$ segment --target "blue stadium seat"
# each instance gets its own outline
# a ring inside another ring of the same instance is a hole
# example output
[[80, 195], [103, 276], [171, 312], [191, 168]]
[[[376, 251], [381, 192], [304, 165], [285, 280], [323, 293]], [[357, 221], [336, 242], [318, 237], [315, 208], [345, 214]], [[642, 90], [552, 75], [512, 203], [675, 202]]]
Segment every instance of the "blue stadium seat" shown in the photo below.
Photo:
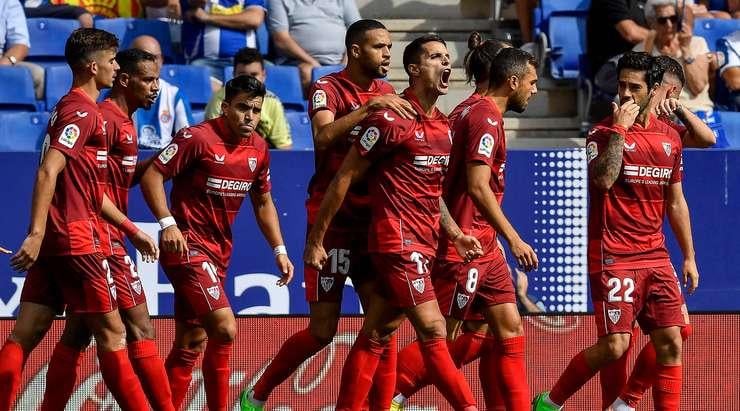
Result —
[[27, 152], [39, 151], [46, 133], [46, 129], [49, 118], [49, 113], [43, 112], [30, 113], [28, 112], [0, 112], [0, 152], [18, 151]]
[[585, 53], [586, 47], [586, 25], [587, 11], [581, 11], [579, 12], [573, 12], [572, 15], [551, 15], [548, 36], [551, 46], [550, 57], [552, 77], [556, 79], [567, 79], [578, 78], [582, 69], [581, 65], [582, 57]]
[[740, 112], [726, 111], [717, 112], [721, 117], [727, 143], [730, 148], [740, 149]]
[[300, 75], [298, 68], [294, 66], [266, 65], [266, 79], [265, 84], [268, 89], [277, 95], [287, 111], [305, 111], [305, 103], [303, 97]]
[[188, 98], [190, 102], [193, 111], [204, 110], [212, 94], [210, 79], [210, 73], [207, 67], [186, 65], [164, 65], [160, 74], [161, 78], [179, 87]]
[[296, 150], [313, 150], [313, 143], [311, 122], [306, 112], [286, 112], [286, 117], [290, 126], [292, 142], [292, 148]]
[[141, 35], [149, 35], [156, 38], [160, 44], [165, 62], [170, 63], [176, 62], [177, 57], [174, 50], [170, 34], [169, 24], [163, 21], [148, 19], [126, 18], [117, 18], [113, 19], [95, 19], [95, 27], [101, 29], [108, 31], [114, 34], [118, 37], [121, 49], [127, 49], [135, 38]]
[[591, 0], [540, 0], [538, 5], [533, 11], [533, 29], [535, 37], [541, 32], [548, 33], [550, 22], [550, 17], [556, 15], [568, 15], [574, 12], [582, 12], [586, 11], [590, 8]]
[[694, 21], [693, 35], [704, 37], [708, 46], [711, 51], [717, 51], [717, 41], [735, 31], [740, 30], [740, 19], [698, 19]]
[[312, 71], [311, 82], [312, 84], [322, 77], [326, 75], [341, 71], [344, 69], [345, 65], [329, 65], [325, 66], [315, 67]]
[[29, 69], [25, 67], [0, 66], [0, 110], [5, 111], [37, 111], [37, 106], [35, 97], [33, 80]]
[[78, 20], [46, 18], [29, 18], [27, 21], [31, 46], [27, 60], [34, 62], [52, 62], [67, 63], [64, 56], [65, 44], [67, 39], [73, 31], [80, 27]]
[[68, 93], [72, 85], [73, 76], [69, 67], [65, 65], [55, 66], [46, 67], [45, 74], [45, 96], [46, 110], [51, 112], [56, 104], [64, 95]]

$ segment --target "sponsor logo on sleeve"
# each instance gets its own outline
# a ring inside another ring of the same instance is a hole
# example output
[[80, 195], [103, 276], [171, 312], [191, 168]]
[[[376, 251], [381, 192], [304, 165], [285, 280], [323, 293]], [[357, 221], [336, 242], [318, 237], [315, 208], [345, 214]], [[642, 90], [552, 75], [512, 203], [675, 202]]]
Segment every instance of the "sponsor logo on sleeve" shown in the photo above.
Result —
[[79, 127], [75, 124], [69, 124], [64, 127], [58, 139], [59, 143], [68, 148], [73, 148], [80, 135], [80, 131]]
[[480, 154], [490, 158], [491, 157], [494, 145], [494, 139], [492, 135], [486, 132], [481, 138], [479, 144], [478, 150], [478, 154]]
[[587, 144], [586, 148], [586, 152], [587, 162], [589, 163], [598, 156], [598, 147], [597, 143], [592, 141]]
[[380, 135], [378, 127], [370, 126], [365, 132], [360, 139], [360, 143], [363, 148], [368, 151], [372, 149], [372, 148], [378, 140]]
[[168, 145], [159, 155], [158, 157], [159, 161], [163, 164], [167, 164], [176, 154], [178, 151], [178, 145], [175, 143], [171, 143], [173, 144]]
[[323, 90], [316, 90], [313, 95], [312, 98], [313, 109], [319, 108], [326, 107], [327, 103], [327, 96], [325, 91]]

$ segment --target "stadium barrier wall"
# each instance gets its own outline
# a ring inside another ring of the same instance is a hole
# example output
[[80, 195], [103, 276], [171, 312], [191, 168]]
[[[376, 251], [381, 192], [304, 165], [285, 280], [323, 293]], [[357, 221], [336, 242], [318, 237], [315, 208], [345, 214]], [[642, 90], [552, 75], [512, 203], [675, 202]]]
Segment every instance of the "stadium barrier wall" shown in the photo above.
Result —
[[[529, 275], [529, 293], [549, 312], [585, 312], [591, 310], [586, 279], [586, 163], [583, 149], [557, 150], [509, 150], [504, 210], [523, 237], [533, 245], [540, 257], [541, 269]], [[313, 151], [272, 151], [272, 167], [273, 197], [277, 206], [287, 247], [296, 268], [295, 280], [286, 288], [275, 287], [276, 271], [271, 251], [259, 233], [248, 200], [234, 225], [234, 252], [225, 289], [237, 314], [304, 314], [309, 311], [304, 295], [302, 256], [306, 221], [304, 204], [308, 182], [313, 170]], [[740, 242], [737, 235], [740, 229], [740, 150], [686, 150], [684, 158], [684, 189], [692, 214], [694, 240], [701, 278], [699, 290], [687, 299], [691, 311], [740, 311], [740, 299], [735, 298], [740, 290]], [[38, 153], [0, 153], [0, 175], [5, 176], [0, 216], [0, 245], [16, 250], [21, 243], [28, 227], [31, 193], [38, 161]], [[140, 274], [152, 314], [172, 314], [172, 287], [156, 264], [145, 264], [137, 257]], [[15, 315], [25, 275], [11, 272], [7, 262], [0, 264], [0, 317]], [[138, 188], [131, 190], [130, 218], [153, 236], [157, 236], [158, 226], [145, 204]], [[350, 315], [360, 312], [358, 301], [349, 284], [345, 289], [342, 311]], [[681, 254], [670, 234], [668, 244], [676, 269], [680, 273]], [[149, 157], [153, 152], [142, 152], [140, 158]]]
[[[740, 314], [697, 314], [690, 317], [695, 331], [684, 347], [683, 356], [684, 361], [682, 410], [697, 411], [740, 410], [740, 351]], [[361, 317], [342, 318], [334, 342], [299, 368], [295, 374], [272, 393], [266, 411], [329, 411], [334, 409], [344, 360], [361, 326]], [[572, 357], [596, 338], [593, 317], [585, 315], [525, 316], [524, 323], [527, 340], [527, 354], [529, 384], [533, 393], [549, 389]], [[308, 325], [305, 317], [267, 316], [237, 318], [238, 332], [231, 361], [230, 398], [233, 411], [238, 411], [238, 393], [246, 385], [254, 384], [284, 341], [293, 333]], [[63, 320], [54, 321], [50, 332], [29, 358], [24, 372], [22, 386], [16, 405], [16, 411], [32, 411], [38, 408], [42, 397], [48, 360], [63, 328]], [[117, 410], [115, 402], [104, 386], [93, 349], [88, 349], [84, 356], [76, 387], [66, 411], [93, 410]], [[595, 377], [566, 404], [569, 410], [598, 410], [600, 405], [599, 381]], [[452, 410], [434, 388], [427, 387], [414, 396], [406, 409], [410, 411]], [[205, 410], [205, 394], [199, 362], [194, 371], [193, 382], [182, 409], [189, 411]], [[157, 333], [157, 342], [162, 358], [166, 356], [174, 336], [174, 322], [170, 319], [158, 318], [153, 320]], [[462, 369], [473, 389], [479, 404], [483, 405], [482, 388], [478, 381], [477, 360]], [[413, 332], [407, 321], [398, 332], [399, 348], [413, 340]], [[0, 337], [6, 337], [12, 327], [13, 320], [0, 320]], [[637, 409], [641, 411], [654, 409], [649, 391]], [[639, 334], [635, 347], [641, 348], [647, 339]], [[632, 351], [631, 362], [635, 357], [637, 349]]]

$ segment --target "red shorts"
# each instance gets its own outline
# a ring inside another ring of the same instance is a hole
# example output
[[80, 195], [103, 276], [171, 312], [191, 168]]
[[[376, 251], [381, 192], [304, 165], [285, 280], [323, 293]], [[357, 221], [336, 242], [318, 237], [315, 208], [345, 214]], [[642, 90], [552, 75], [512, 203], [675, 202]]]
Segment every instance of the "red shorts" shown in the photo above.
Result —
[[177, 321], [198, 325], [201, 317], [218, 309], [231, 307], [223, 287], [222, 281], [225, 277], [225, 273], [220, 273], [215, 265], [209, 260], [185, 262], [177, 265], [162, 266], [164, 271], [174, 288], [174, 316]]
[[[309, 266], [304, 266], [304, 276], [306, 291], [306, 298], [308, 302], [341, 302], [345, 283], [348, 276], [352, 279], [353, 285], [358, 285], [368, 281], [372, 276], [372, 266], [368, 251], [368, 234], [366, 230], [334, 230], [330, 228], [325, 234], [323, 245], [329, 257], [323, 269], [319, 271]], [[311, 232], [310, 224], [306, 232]]]
[[123, 310], [127, 310], [146, 302], [146, 299], [143, 287], [137, 272], [135, 262], [127, 255], [113, 255], [107, 258], [116, 287], [117, 293], [117, 301], [119, 309]]
[[478, 320], [481, 316], [471, 314], [480, 314], [484, 308], [504, 303], [516, 303], [515, 292], [510, 271], [503, 256], [498, 256], [494, 259], [486, 261], [474, 261], [468, 264], [440, 260], [436, 263], [432, 272], [433, 283], [441, 311], [446, 316], [450, 316], [459, 320]]
[[371, 257], [377, 276], [377, 290], [381, 296], [385, 297], [389, 303], [398, 308], [410, 308], [426, 302], [435, 300], [436, 296], [429, 272], [434, 260], [434, 256], [426, 256], [419, 252], [406, 252], [401, 254], [381, 253], [372, 253]]
[[116, 309], [116, 287], [111, 274], [109, 263], [101, 253], [70, 256], [43, 256], [38, 259], [28, 272], [21, 296], [21, 302], [30, 302], [48, 306], [60, 314], [64, 311], [65, 305], [69, 313], [107, 313]]
[[599, 336], [615, 333], [631, 333], [636, 320], [646, 334], [658, 328], [686, 325], [685, 306], [678, 279], [672, 266], [667, 265], [659, 267], [630, 270], [612, 270], [589, 274], [597, 328]]

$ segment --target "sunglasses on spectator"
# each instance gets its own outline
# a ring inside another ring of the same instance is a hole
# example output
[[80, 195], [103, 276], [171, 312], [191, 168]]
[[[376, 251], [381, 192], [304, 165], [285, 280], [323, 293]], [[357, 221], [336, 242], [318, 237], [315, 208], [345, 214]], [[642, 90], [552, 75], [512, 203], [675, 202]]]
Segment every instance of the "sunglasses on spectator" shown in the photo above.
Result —
[[678, 20], [678, 16], [676, 15], [673, 15], [669, 16], [657, 17], [656, 19], [659, 24], [664, 25], [669, 21], [673, 24], [677, 24]]

